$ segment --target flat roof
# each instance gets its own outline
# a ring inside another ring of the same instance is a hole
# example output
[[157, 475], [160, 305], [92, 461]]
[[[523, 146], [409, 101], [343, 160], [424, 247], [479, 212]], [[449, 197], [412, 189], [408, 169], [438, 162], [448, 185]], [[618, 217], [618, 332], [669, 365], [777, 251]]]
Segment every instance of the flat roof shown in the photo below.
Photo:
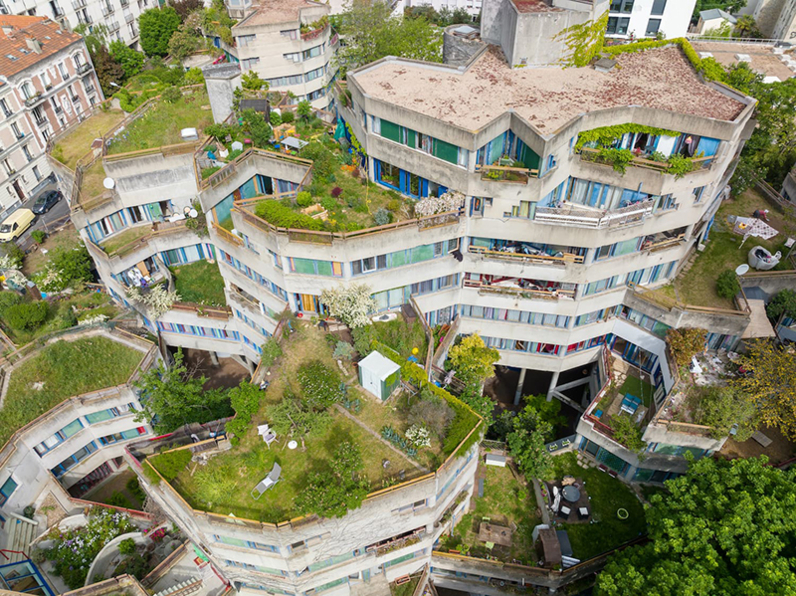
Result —
[[258, 25], [267, 25], [283, 23], [291, 23], [299, 20], [302, 9], [323, 7], [327, 5], [309, 0], [262, 0], [254, 6], [252, 13], [238, 23], [235, 27], [242, 27]]
[[589, 67], [575, 68], [550, 67], [510, 69], [498, 47], [491, 46], [463, 72], [441, 65], [390, 58], [348, 74], [361, 86], [366, 95], [469, 130], [478, 130], [509, 110], [513, 110], [542, 134], [551, 134], [578, 115], [607, 108], [639, 106], [731, 122], [746, 108], [745, 104], [703, 83], [678, 46], [673, 46], [614, 56], [619, 65], [606, 74]]
[[691, 41], [693, 48], [698, 52], [709, 52], [714, 59], [726, 67], [739, 63], [737, 55], [747, 55], [750, 59], [749, 66], [755, 71], [767, 76], [775, 76], [782, 81], [786, 80], [796, 74], [785, 62], [787, 58], [784, 53], [784, 49], [777, 49], [774, 45], [752, 44], [740, 42], [705, 41]]
[[565, 9], [554, 7], [548, 4], [543, 0], [512, 0], [512, 2], [520, 14], [521, 13], [559, 12], [563, 12]]

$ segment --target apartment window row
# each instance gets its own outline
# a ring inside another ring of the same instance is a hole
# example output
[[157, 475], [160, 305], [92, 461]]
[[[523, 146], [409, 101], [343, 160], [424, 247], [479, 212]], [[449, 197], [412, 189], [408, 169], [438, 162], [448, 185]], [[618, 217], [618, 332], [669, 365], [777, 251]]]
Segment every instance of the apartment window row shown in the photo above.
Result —
[[272, 575], [283, 576], [288, 576], [288, 571], [277, 569], [245, 563], [227, 559], [225, 561], [228, 566], [255, 571]]
[[464, 304], [460, 306], [460, 312], [461, 316], [488, 320], [503, 321], [550, 327], [565, 328], [569, 327], [570, 317], [562, 315], [539, 313], [521, 310], [488, 307], [475, 305], [466, 305]]
[[308, 82], [323, 77], [325, 70], [325, 65], [318, 68], [308, 72], [305, 75], [305, 81]]
[[458, 287], [460, 282], [459, 273], [432, 279], [372, 294], [372, 296], [376, 303], [376, 311], [392, 310], [396, 309], [409, 302], [410, 295], [416, 296], [433, 293], [447, 289]]
[[590, 349], [604, 344], [611, 334], [603, 335], [565, 346], [556, 344], [504, 338], [487, 337], [483, 336], [482, 338], [487, 346], [500, 350], [513, 351], [552, 356], [562, 356], [578, 352], [585, 349]]
[[166, 332], [197, 336], [216, 339], [240, 341], [240, 334], [236, 331], [229, 331], [225, 329], [211, 328], [198, 326], [178, 324], [174, 323], [157, 321], [158, 329], [162, 332]]
[[59, 430], [51, 436], [34, 447], [34, 449], [40, 457], [76, 434], [85, 427], [79, 418], [73, 421]]
[[636, 252], [640, 249], [644, 237], [642, 236], [608, 245], [601, 246], [596, 251], [594, 260], [597, 261], [624, 256]]
[[18, 486], [18, 483], [14, 481], [13, 477], [9, 477], [0, 487], [0, 506], [6, 503]]
[[127, 415], [135, 412], [135, 404], [131, 402], [118, 407], [110, 408], [88, 414], [85, 417], [89, 424], [93, 424], [105, 421], [114, 418]]
[[241, 311], [236, 308], [234, 311], [237, 317], [245, 323], [254, 330], [259, 333], [265, 337], [269, 337], [272, 335], [268, 331]]
[[372, 132], [393, 141], [423, 152], [453, 164], [467, 167], [469, 152], [455, 145], [380, 118], [373, 115], [371, 123]]
[[219, 249], [219, 252], [222, 258], [221, 261], [227, 265], [236, 269], [265, 288], [271, 293], [285, 301], [288, 300], [287, 292], [273, 282], [264, 277], [224, 251]]
[[436, 496], [436, 502], [438, 503], [443, 495], [445, 494], [455, 480], [459, 477], [466, 466], [471, 462], [477, 451], [471, 449], [468, 453], [467, 458], [459, 466], [445, 483]]
[[342, 263], [329, 261], [290, 257], [288, 259], [290, 271], [295, 273], [311, 275], [342, 277]]
[[278, 547], [276, 546], [258, 542], [244, 540], [237, 538], [219, 535], [213, 535], [214, 541], [224, 544], [238, 547], [277, 553], [280, 552]]
[[575, 316], [574, 327], [578, 327], [608, 320], [610, 318], [617, 316], [623, 305], [614, 306]]
[[392, 510], [391, 513], [393, 515], [405, 513], [418, 511], [424, 509], [428, 506], [428, 498], [423, 500], [417, 501], [401, 507]]
[[241, 67], [244, 72], [250, 70], [260, 62], [260, 57], [253, 57], [251, 58], [243, 59], [241, 62]]
[[[587, 252], [587, 248], [570, 246], [554, 245], [532, 242], [476, 237], [470, 237], [470, 246], [494, 252], [533, 256], [556, 256], [561, 257], [565, 255], [585, 256]], [[473, 252], [480, 252], [477, 249]]]
[[243, 340], [245, 345], [257, 353], [262, 355], [262, 347], [258, 344], [248, 338], [247, 336], [243, 335]]
[[375, 180], [379, 183], [400, 192], [405, 195], [420, 199], [430, 196], [438, 197], [448, 191], [447, 187], [431, 181], [411, 172], [402, 169], [387, 162], [378, 160], [374, 160], [375, 168]]
[[57, 466], [51, 469], [56, 478], [59, 478], [69, 470], [85, 459], [92, 453], [96, 451], [97, 447], [96, 443], [92, 441], [84, 447], [80, 449], [64, 460]]
[[314, 58], [323, 54], [326, 47], [326, 42], [321, 44], [300, 52], [284, 53], [283, 57], [287, 60], [297, 63]]
[[[548, 156], [547, 163], [542, 163], [541, 156], [534, 151], [515, 133], [510, 128], [499, 135], [477, 150], [476, 155], [476, 163], [482, 166], [499, 165], [514, 165], [518, 162], [523, 167], [537, 171], [541, 175], [555, 166], [555, 156]], [[539, 171], [541, 167], [545, 171]]]
[[279, 87], [293, 85], [297, 85], [302, 84], [304, 79], [304, 75], [300, 74], [280, 77], [268, 79], [269, 87]]
[[353, 261], [351, 262], [353, 276], [360, 275], [422, 262], [445, 256], [459, 248], [460, 238], [420, 246]]
[[145, 427], [136, 427], [136, 428], [104, 436], [99, 439], [101, 445], [105, 446], [119, 442], [133, 439], [143, 435], [147, 434]]
[[244, 35], [236, 37], [236, 42], [238, 47], [245, 47], [255, 42], [256, 38], [256, 34], [251, 34], [249, 35]]

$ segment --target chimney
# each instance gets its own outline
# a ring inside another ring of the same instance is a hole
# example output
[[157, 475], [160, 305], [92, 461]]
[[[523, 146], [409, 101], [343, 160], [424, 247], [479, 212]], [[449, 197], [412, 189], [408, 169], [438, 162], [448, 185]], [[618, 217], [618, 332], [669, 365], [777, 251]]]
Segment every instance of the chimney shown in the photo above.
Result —
[[29, 49], [38, 54], [42, 54], [42, 44], [37, 39], [33, 38], [26, 38], [26, 42]]

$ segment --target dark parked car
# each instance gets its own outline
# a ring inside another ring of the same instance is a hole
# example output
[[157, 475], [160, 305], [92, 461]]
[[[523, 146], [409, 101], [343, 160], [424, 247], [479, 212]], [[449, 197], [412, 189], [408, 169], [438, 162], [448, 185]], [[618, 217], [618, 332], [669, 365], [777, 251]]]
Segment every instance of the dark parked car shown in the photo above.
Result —
[[48, 211], [61, 199], [62, 195], [60, 191], [48, 191], [39, 196], [36, 200], [32, 208], [33, 212], [38, 215], [44, 214]]

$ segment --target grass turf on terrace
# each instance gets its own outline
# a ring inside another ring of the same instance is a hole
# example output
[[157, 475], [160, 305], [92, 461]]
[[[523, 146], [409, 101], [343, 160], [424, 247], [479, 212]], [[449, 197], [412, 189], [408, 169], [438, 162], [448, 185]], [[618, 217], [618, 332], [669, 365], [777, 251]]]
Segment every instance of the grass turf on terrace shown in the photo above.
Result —
[[[306, 438], [306, 452], [300, 447], [291, 451], [284, 446], [290, 438], [282, 435], [268, 448], [257, 434], [256, 426], [267, 422], [266, 407], [280, 401], [287, 386], [299, 395], [296, 373], [301, 364], [317, 358], [334, 370], [339, 371], [321, 331], [314, 327], [300, 324], [283, 345], [284, 355], [272, 369], [271, 385], [263, 395], [258, 413], [253, 417], [250, 429], [237, 446], [210, 459], [206, 466], [197, 467], [192, 474], [193, 464], [179, 474], [172, 485], [192, 507], [224, 515], [232, 513], [239, 517], [273, 523], [297, 517], [305, 513], [297, 509], [293, 500], [306, 486], [313, 471], [319, 471], [328, 466], [333, 453], [342, 441], [350, 441], [358, 446], [364, 462], [363, 472], [374, 491], [394, 481], [400, 470], [404, 470], [407, 479], [419, 476], [423, 473], [369, 432], [331, 407], [332, 422], [326, 429]], [[272, 470], [275, 461], [283, 468], [279, 482], [256, 502], [251, 496], [251, 489]], [[384, 459], [391, 461], [386, 471], [382, 465]], [[354, 377], [349, 368], [348, 378]]]
[[[70, 341], [61, 340], [48, 345], [39, 352], [13, 370], [3, 406], [0, 410], [0, 445], [4, 444], [13, 432], [46, 412], [69, 397], [125, 383], [144, 357], [142, 352], [105, 337], [96, 336]], [[31, 384], [42, 381], [44, 385], [41, 390], [34, 389]]]
[[171, 268], [172, 273], [175, 279], [175, 288], [180, 297], [181, 301], [204, 305], [221, 307], [226, 305], [226, 298], [224, 292], [224, 281], [217, 264], [208, 262], [203, 259], [192, 263]]
[[70, 168], [74, 169], [78, 160], [91, 150], [91, 144], [96, 138], [100, 138], [125, 118], [127, 114], [121, 110], [113, 110], [103, 111], [100, 110], [77, 126], [58, 141], [52, 151], [52, 156], [56, 159]]
[[183, 91], [183, 98], [173, 104], [161, 99], [146, 110], [145, 114], [130, 124], [112, 140], [107, 152], [110, 155], [182, 143], [181, 130], [185, 128], [196, 128], [201, 138], [204, 128], [213, 123], [212, 113], [209, 108], [208, 96], [204, 90], [191, 89]]
[[128, 228], [121, 232], [113, 235], [101, 243], [101, 247], [107, 254], [112, 255], [125, 246], [151, 233], [152, 231], [152, 224], [145, 224]]

